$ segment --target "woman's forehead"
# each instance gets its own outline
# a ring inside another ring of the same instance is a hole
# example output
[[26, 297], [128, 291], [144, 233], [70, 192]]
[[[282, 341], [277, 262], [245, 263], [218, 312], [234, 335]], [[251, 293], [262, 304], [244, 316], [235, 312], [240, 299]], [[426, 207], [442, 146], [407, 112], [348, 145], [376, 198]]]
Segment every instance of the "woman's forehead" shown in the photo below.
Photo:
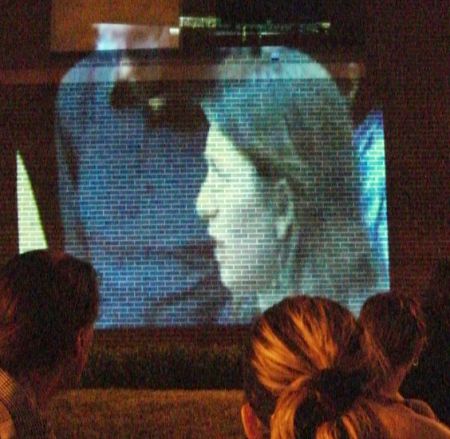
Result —
[[204, 155], [207, 162], [212, 163], [219, 168], [238, 171], [242, 175], [252, 174], [255, 170], [253, 165], [249, 159], [238, 149], [230, 138], [224, 134], [216, 124], [212, 124], [209, 131]]

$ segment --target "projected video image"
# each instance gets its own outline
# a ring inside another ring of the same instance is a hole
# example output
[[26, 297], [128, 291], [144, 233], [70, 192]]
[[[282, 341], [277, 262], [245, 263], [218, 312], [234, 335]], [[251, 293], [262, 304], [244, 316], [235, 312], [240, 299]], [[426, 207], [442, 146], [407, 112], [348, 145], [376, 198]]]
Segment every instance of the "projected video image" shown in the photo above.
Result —
[[249, 323], [253, 316], [287, 295], [298, 292], [331, 296], [357, 312], [367, 296], [389, 286], [388, 269], [383, 126], [381, 111], [375, 107], [360, 120], [353, 118], [354, 95], [364, 82], [350, 62], [326, 65], [299, 51], [274, 47], [257, 49], [225, 49], [211, 60], [186, 59], [177, 54], [163, 58], [156, 54], [123, 52], [106, 59], [94, 52], [68, 72], [59, 87], [55, 136], [59, 170], [58, 182], [66, 251], [90, 259], [101, 274], [102, 307], [98, 327], [155, 325], [166, 326]]

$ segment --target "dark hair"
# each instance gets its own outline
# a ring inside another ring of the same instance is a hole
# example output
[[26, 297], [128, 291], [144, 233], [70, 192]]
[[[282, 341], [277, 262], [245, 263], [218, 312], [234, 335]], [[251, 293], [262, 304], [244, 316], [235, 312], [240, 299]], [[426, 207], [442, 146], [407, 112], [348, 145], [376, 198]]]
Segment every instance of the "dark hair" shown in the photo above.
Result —
[[438, 417], [446, 424], [450, 425], [450, 406], [449, 377], [448, 373], [450, 362], [449, 337], [450, 329], [450, 258], [448, 257], [437, 261], [425, 290], [419, 293], [419, 299], [425, 316], [427, 336], [427, 343], [421, 354], [418, 366], [412, 369], [403, 382], [400, 391], [406, 397], [423, 399], [429, 403]]
[[99, 298], [97, 275], [92, 265], [67, 254], [42, 250], [35, 250], [14, 257], [0, 269], [0, 366], [15, 376], [34, 370], [51, 369], [75, 346], [78, 330], [94, 322], [98, 314]]
[[427, 334], [431, 337], [438, 336], [442, 336], [450, 331], [450, 257], [438, 260], [433, 270], [426, 289], [420, 293], [418, 298], [421, 304], [426, 322], [427, 326]]
[[363, 332], [351, 313], [336, 302], [325, 298], [301, 296], [287, 298], [270, 308], [256, 320], [252, 328], [249, 343], [244, 356], [244, 389], [247, 400], [262, 423], [271, 430], [271, 439], [292, 438], [312, 439], [320, 430], [323, 438], [352, 438], [369, 437], [376, 432], [378, 438], [385, 437], [381, 425], [371, 409], [369, 400], [365, 398], [365, 392], [372, 375], [370, 371], [370, 361], [365, 350]]
[[[210, 124], [216, 127], [230, 140], [235, 148], [251, 161], [260, 176], [267, 182], [286, 181], [294, 196], [295, 232], [291, 229], [291, 243], [280, 273], [280, 298], [295, 290], [314, 295], [326, 290], [335, 298], [349, 297], [348, 304], [352, 307], [351, 296], [371, 293], [377, 284], [374, 264], [370, 257], [370, 246], [358, 211], [358, 201], [360, 180], [356, 149], [352, 143], [351, 119], [347, 100], [341, 95], [335, 81], [322, 65], [305, 53], [285, 48], [264, 48], [257, 54], [240, 51], [242, 62], [242, 79], [233, 81], [219, 82], [216, 93], [201, 103]], [[271, 60], [271, 53], [275, 51], [281, 62]]]
[[410, 365], [420, 354], [426, 339], [426, 330], [425, 321], [418, 301], [415, 297], [391, 292], [392, 293], [380, 293], [368, 298], [361, 309], [359, 320], [375, 344], [385, 356], [389, 368], [388, 373], [404, 365]]

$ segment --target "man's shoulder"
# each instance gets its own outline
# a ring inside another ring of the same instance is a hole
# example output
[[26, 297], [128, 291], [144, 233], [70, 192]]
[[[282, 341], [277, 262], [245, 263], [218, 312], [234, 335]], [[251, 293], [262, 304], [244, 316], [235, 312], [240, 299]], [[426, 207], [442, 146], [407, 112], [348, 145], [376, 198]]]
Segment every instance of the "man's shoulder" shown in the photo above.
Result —
[[16, 437], [25, 438], [33, 438], [48, 439], [54, 437], [50, 427], [40, 411], [37, 405], [34, 393], [27, 387], [17, 382], [7, 371], [0, 369], [0, 439], [12, 439]]
[[11, 415], [5, 406], [0, 400], [0, 439], [12, 439], [16, 437], [16, 432], [14, 424]]

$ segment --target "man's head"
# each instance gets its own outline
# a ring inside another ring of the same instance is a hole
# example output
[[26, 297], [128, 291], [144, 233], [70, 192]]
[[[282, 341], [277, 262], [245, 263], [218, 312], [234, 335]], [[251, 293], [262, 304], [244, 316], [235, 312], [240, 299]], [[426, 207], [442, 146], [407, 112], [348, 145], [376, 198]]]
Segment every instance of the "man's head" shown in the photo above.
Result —
[[77, 379], [85, 365], [92, 339], [93, 325], [98, 313], [99, 297], [97, 275], [92, 265], [64, 253], [37, 250], [15, 256], [0, 269], [0, 366], [16, 378], [34, 373], [48, 373], [64, 364]]

